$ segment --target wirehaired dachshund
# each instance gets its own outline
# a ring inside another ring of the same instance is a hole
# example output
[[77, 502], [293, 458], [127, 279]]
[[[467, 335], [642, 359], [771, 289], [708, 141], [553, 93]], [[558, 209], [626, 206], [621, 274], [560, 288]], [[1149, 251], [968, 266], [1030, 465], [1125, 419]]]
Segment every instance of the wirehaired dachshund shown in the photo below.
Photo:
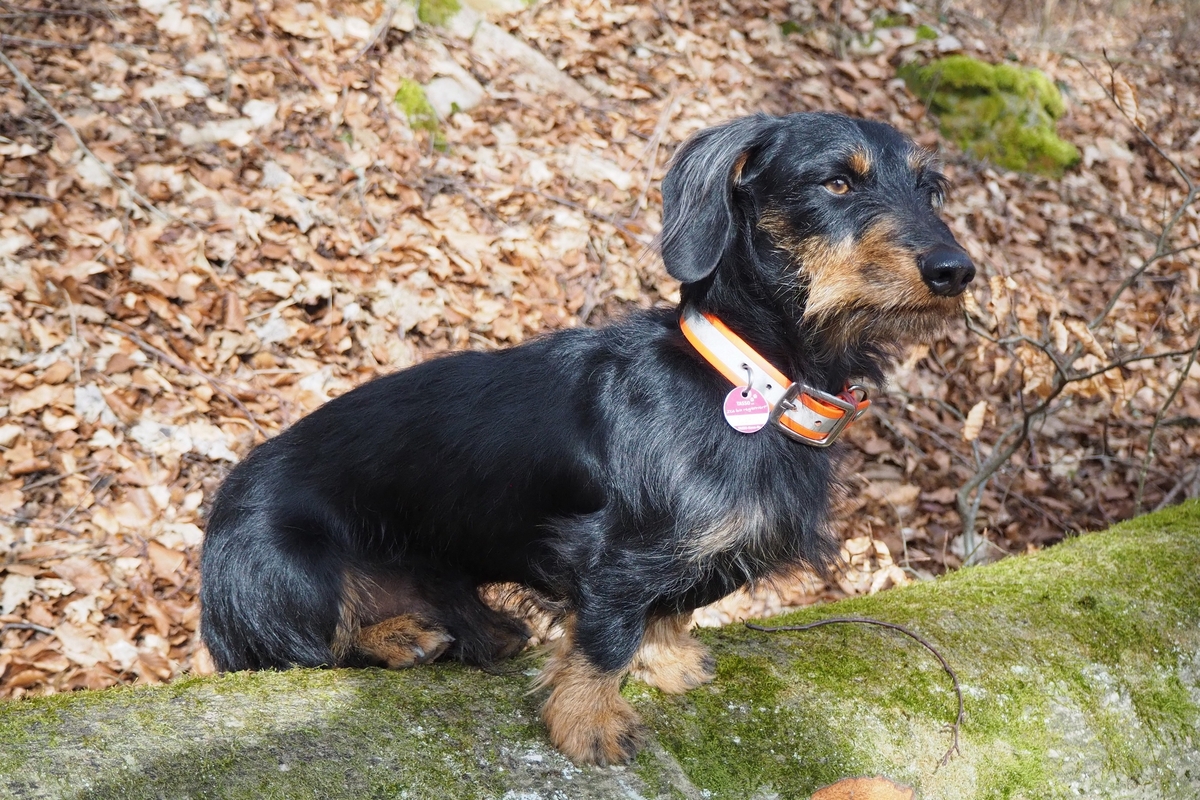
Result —
[[680, 307], [642, 310], [600, 329], [565, 329], [500, 352], [459, 352], [380, 378], [331, 401], [248, 455], [230, 474], [213, 503], [202, 554], [202, 634], [219, 670], [380, 665], [394, 669], [445, 658], [486, 666], [522, 650], [529, 635], [523, 622], [482, 602], [481, 586], [515, 581], [560, 609], [564, 635], [555, 641], [537, 683], [547, 694], [541, 711], [553, 744], [577, 763], [608, 764], [631, 760], [643, 738], [643, 724], [618, 691], [627, 674], [667, 692], [683, 692], [713, 679], [714, 659], [688, 631], [691, 610], [796, 565], [827, 566], [838, 552], [826, 520], [837, 449], [829, 447], [869, 402], [856, 381], [878, 384], [905, 342], [933, 337], [955, 314], [976, 268], [938, 215], [946, 183], [932, 156], [888, 125], [826, 112], [755, 116], [700, 131], [679, 148], [663, 184], [662, 258], [669, 274], [682, 282]]

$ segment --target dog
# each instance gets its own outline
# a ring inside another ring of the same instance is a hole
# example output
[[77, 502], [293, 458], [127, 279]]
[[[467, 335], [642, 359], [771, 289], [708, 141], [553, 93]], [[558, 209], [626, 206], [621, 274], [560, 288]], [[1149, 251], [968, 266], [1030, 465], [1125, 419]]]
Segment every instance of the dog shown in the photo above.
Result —
[[520, 651], [528, 640], [526, 625], [480, 600], [481, 586], [518, 583], [559, 610], [563, 628], [535, 685], [549, 692], [541, 709], [552, 743], [576, 763], [610, 764], [630, 761], [645, 737], [638, 715], [618, 692], [626, 674], [673, 694], [714, 679], [714, 659], [688, 631], [692, 610], [794, 566], [825, 567], [838, 553], [826, 520], [841, 432], [869, 403], [857, 381], [879, 384], [903, 343], [935, 336], [957, 312], [976, 268], [937, 213], [947, 185], [932, 155], [886, 124], [827, 113], [749, 116], [694, 134], [678, 151], [662, 184], [664, 217], [659, 249], [667, 272], [682, 283], [679, 307], [642, 310], [600, 329], [566, 329], [499, 352], [458, 352], [379, 378], [336, 398], [256, 449], [230, 473], [214, 500], [202, 549], [202, 636], [219, 670], [375, 665], [396, 668], [447, 658], [485, 667]]

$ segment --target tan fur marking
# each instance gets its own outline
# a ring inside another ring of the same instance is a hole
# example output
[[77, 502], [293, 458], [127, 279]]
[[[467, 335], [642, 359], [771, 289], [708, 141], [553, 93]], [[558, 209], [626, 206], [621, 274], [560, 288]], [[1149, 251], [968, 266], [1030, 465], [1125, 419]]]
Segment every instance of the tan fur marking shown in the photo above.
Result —
[[343, 574], [343, 582], [339, 612], [339, 619], [331, 647], [336, 659], [340, 662], [351, 650], [360, 625], [360, 617], [366, 600], [369, 596], [368, 581], [364, 578], [349, 571]]
[[535, 688], [550, 687], [550, 693], [542, 707], [542, 716], [554, 746], [576, 763], [602, 765], [626, 763], [636, 754], [645, 738], [645, 730], [637, 713], [621, 696], [619, 691], [623, 672], [605, 673], [594, 666], [574, 646], [573, 621], [567, 620], [565, 635], [551, 644], [551, 655], [535, 683]]
[[921, 279], [914, 253], [895, 244], [895, 233], [888, 224], [877, 224], [866, 232], [858, 242], [845, 240], [838, 242], [814, 239], [801, 243], [799, 250], [802, 273], [808, 278], [809, 290], [806, 314], [817, 318], [835, 315], [840, 311], [856, 305], [888, 306], [920, 304], [933, 295]]
[[742, 153], [736, 160], [731, 173], [731, 179], [733, 184], [737, 184], [740, 183], [742, 174], [749, 157], [749, 153]]
[[354, 648], [382, 661], [391, 669], [399, 669], [433, 661], [445, 651], [453, 639], [445, 630], [414, 615], [401, 615], [362, 629], [355, 636]]
[[917, 147], [908, 152], [906, 159], [908, 167], [914, 172], [919, 172], [925, 169], [938, 169], [938, 160], [936, 154], [929, 150]]
[[866, 177], [870, 171], [871, 165], [870, 157], [868, 151], [861, 147], [855, 149], [850, 155], [848, 159], [849, 166], [861, 177]]
[[687, 554], [693, 562], [704, 564], [720, 554], [736, 549], [741, 550], [748, 546], [752, 548], [755, 541], [763, 529], [763, 520], [760, 511], [753, 507], [747, 508], [743, 507], [732, 510], [710, 527], [696, 532], [687, 545]]
[[690, 634], [691, 615], [675, 615], [649, 621], [640, 647], [631, 663], [631, 676], [670, 694], [680, 694], [709, 682], [714, 678], [712, 657], [707, 648]]

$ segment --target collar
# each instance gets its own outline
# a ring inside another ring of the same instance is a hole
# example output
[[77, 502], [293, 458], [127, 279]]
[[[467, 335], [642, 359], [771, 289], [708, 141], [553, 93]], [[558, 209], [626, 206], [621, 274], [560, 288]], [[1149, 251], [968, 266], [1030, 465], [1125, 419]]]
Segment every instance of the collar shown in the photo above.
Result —
[[687, 305], [681, 315], [680, 325], [685, 337], [708, 362], [736, 386], [753, 388], [763, 396], [771, 409], [770, 421], [792, 439], [817, 447], [826, 447], [834, 443], [845, 429], [871, 405], [864, 387], [849, 384], [836, 396], [797, 382], [791, 382], [769, 362], [713, 315], [701, 313]]

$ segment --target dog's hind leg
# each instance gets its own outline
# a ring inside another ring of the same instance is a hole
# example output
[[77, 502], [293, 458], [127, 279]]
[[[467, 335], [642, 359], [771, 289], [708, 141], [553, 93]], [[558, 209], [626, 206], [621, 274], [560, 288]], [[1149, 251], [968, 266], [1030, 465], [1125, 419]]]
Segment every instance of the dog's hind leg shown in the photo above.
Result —
[[714, 677], [715, 661], [708, 649], [689, 633], [691, 614], [683, 614], [655, 618], [649, 621], [640, 646], [631, 664], [631, 676], [653, 686], [666, 693], [676, 694], [683, 693], [711, 681]]
[[342, 618], [338, 633], [339, 650], [347, 653], [349, 663], [383, 664], [392, 669], [432, 661], [443, 655], [475, 666], [486, 666], [520, 652], [529, 639], [529, 630], [521, 621], [484, 605], [474, 586], [462, 575], [446, 569], [416, 562], [407, 569], [365, 579], [352, 573], [347, 573], [343, 595]]
[[417, 615], [408, 614], [394, 617], [361, 629], [354, 635], [351, 646], [355, 655], [381, 663], [389, 669], [399, 669], [433, 661], [445, 652], [453, 641], [453, 637], [443, 628]]

